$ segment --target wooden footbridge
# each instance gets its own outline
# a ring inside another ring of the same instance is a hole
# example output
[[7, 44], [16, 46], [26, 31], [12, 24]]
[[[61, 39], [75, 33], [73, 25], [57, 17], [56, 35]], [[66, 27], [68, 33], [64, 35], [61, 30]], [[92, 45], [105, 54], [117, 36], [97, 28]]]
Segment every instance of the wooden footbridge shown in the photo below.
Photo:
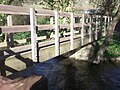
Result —
[[[30, 8], [26, 7], [14, 6], [4, 5], [0, 5], [0, 14], [2, 15], [6, 15], [6, 23], [4, 26], [0, 26], [0, 33], [3, 34], [7, 35], [7, 40], [6, 38], [7, 44], [6, 42], [7, 46], [5, 47], [0, 46], [0, 57], [1, 63], [0, 67], [1, 71], [1, 74], [5, 76], [6, 75], [6, 71], [13, 72], [11, 73], [17, 72], [17, 69], [20, 70], [19, 64], [21, 65], [18, 61], [22, 61], [22, 64], [26, 63], [26, 67], [31, 65], [27, 64], [29, 61], [38, 62], [44, 61], [40, 58], [49, 56], [51, 57], [45, 59], [48, 59], [57, 56], [75, 49], [79, 47], [94, 41], [100, 38], [106, 34], [106, 29], [109, 24], [111, 20], [111, 18], [107, 16], [103, 15], [97, 15], [81, 13], [66, 12], [50, 10], [42, 9]], [[30, 38], [31, 44], [29, 44], [21, 46], [15, 46], [13, 37], [15, 33], [19, 33], [20, 32], [28, 32], [32, 33]], [[25, 16], [29, 17], [29, 20], [30, 24], [26, 25], [13, 25], [14, 18], [13, 17], [14, 15], [19, 16]], [[49, 23], [45, 24], [39, 24], [38, 21], [38, 17], [45, 17], [49, 18]], [[38, 37], [37, 32], [41, 32], [39, 31], [49, 31], [50, 33], [50, 37], [46, 38], [47, 36], [42, 37]], [[13, 57], [18, 58], [12, 62]], [[39, 39], [43, 41], [42, 42], [38, 42]], [[49, 46], [52, 49], [48, 49]], [[43, 40], [41, 39], [45, 39], [47, 40]], [[24, 55], [27, 54], [26, 56]], [[53, 54], [51, 55], [48, 54]], [[15, 65], [13, 66], [10, 65]]]

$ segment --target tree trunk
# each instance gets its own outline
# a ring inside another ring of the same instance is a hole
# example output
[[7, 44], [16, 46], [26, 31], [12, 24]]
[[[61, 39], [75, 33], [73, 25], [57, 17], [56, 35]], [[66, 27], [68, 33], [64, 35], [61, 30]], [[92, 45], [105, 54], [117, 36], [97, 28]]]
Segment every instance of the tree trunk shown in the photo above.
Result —
[[109, 25], [107, 29], [107, 34], [104, 41], [99, 50], [96, 54], [97, 55], [93, 55], [96, 56], [92, 59], [93, 63], [98, 64], [102, 61], [104, 60], [103, 55], [109, 44], [109, 42], [110, 42], [113, 35], [114, 31], [116, 25], [120, 19], [120, 6], [118, 6], [118, 9], [116, 14], [112, 22], [113, 23]]

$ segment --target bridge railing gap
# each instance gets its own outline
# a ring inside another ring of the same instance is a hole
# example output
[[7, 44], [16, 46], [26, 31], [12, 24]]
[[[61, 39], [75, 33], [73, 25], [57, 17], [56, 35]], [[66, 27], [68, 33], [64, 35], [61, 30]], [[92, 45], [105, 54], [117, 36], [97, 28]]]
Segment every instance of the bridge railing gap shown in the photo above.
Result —
[[[109, 23], [111, 20], [108, 16], [96, 15], [85, 14], [81, 14], [70, 12], [63, 12], [51, 10], [42, 9], [30, 8], [22, 7], [18, 6], [0, 5], [0, 14], [4, 14], [8, 15], [7, 18], [7, 26], [0, 26], [1, 33], [8, 34], [7, 41], [7, 48], [3, 49], [0, 49], [0, 51], [6, 52], [3, 54], [5, 55], [0, 56], [0, 59], [5, 59], [9, 57], [14, 56], [20, 55], [23, 53], [29, 52], [32, 51], [32, 58], [33, 62], [35, 62], [42, 61], [37, 57], [42, 57], [42, 55], [40, 55], [38, 51], [39, 49], [53, 45], [55, 45], [55, 52], [54, 50], [55, 55], [53, 56], [57, 56], [61, 54], [61, 50], [60, 45], [62, 43], [69, 42], [70, 44], [70, 46], [69, 51], [75, 49], [75, 45], [74, 43], [76, 39], [79, 39], [81, 44], [81, 45], [78, 46], [82, 46], [86, 44], [93, 41], [93, 33], [96, 40], [99, 38], [99, 32], [104, 32], [104, 36], [105, 35], [107, 31], [107, 25], [108, 27]], [[31, 44], [17, 47], [15, 47], [13, 37], [14, 33], [18, 33], [16, 32], [31, 32]], [[13, 25], [13, 20], [12, 15], [25, 15], [30, 16], [30, 25]], [[51, 33], [50, 40], [38, 43], [37, 38], [38, 38], [37, 33], [39, 31], [43, 31], [45, 30], [50, 30]], [[37, 22], [37, 17], [39, 17], [40, 16], [45, 16], [50, 18], [50, 24], [40, 24], [40, 26]], [[59, 33], [62, 28], [63, 32], [63, 37], [60, 37], [60, 33]], [[61, 22], [59, 21], [62, 16], [63, 20], [63, 23], [59, 23]], [[85, 40], [85, 39], [87, 36], [89, 41], [86, 43]], [[66, 33], [66, 29], [70, 29], [70, 31]], [[67, 18], [70, 21], [68, 22], [67, 23]], [[77, 22], [76, 23], [76, 18], [79, 21]], [[104, 30], [103, 27], [103, 21], [104, 23]], [[55, 33], [55, 34], [53, 33], [54, 31]], [[54, 51], [49, 51], [52, 52]], [[13, 53], [8, 53], [11, 52]], [[54, 39], [51, 39], [52, 38]]]

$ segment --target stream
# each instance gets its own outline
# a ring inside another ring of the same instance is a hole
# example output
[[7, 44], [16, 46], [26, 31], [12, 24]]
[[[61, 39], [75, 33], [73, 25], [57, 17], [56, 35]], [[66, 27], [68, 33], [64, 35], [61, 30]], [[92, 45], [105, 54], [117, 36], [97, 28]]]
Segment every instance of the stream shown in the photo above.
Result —
[[62, 58], [58, 59], [54, 58], [54, 59], [49, 60], [42, 63], [39, 63], [31, 67], [26, 69], [26, 70], [21, 71], [15, 74], [14, 73], [14, 78], [17, 77], [21, 76], [26, 77], [36, 74], [34, 75], [43, 75], [46, 79], [47, 77], [48, 83], [48, 90], [120, 90], [120, 66], [115, 64], [111, 62], [104, 62], [98, 65], [87, 63], [89, 62], [84, 61], [80, 61], [72, 59], [66, 59]]

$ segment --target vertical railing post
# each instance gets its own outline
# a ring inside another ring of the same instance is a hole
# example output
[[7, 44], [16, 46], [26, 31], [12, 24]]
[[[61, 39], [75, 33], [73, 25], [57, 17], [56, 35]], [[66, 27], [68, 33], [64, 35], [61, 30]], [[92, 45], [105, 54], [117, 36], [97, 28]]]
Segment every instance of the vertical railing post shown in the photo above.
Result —
[[[66, 17], [64, 17], [63, 20], [63, 24], [66, 24]], [[66, 31], [65, 30], [67, 29], [64, 29], [63, 34], [64, 38], [65, 36]]]
[[108, 16], [107, 15], [108, 19], [108, 27], [110, 24], [110, 17]]
[[53, 21], [53, 17], [50, 17], [50, 23], [52, 26], [54, 22]]
[[103, 20], [103, 15], [101, 15], [100, 18], [100, 34], [99, 32], [100, 38], [102, 36], [102, 32]]
[[104, 37], [106, 35], [107, 27], [107, 16], [105, 16], [104, 23], [105, 23], [104, 27], [105, 25], [104, 30]]
[[71, 27], [70, 36], [70, 50], [73, 50], [74, 46], [73, 48], [74, 44], [74, 16], [72, 12], [71, 14], [71, 20], [70, 29]]
[[82, 17], [82, 23], [81, 36], [81, 45], [84, 45], [84, 24], [85, 18], [85, 14], [83, 14]]
[[[54, 24], [54, 20], [53, 19], [55, 18], [51, 17], [50, 18], [50, 25], [53, 25]], [[54, 33], [52, 29], [51, 28], [51, 32], [50, 37], [52, 40]]]
[[95, 37], [96, 41], [98, 38], [98, 17], [96, 15], [96, 26]]
[[[13, 33], [8, 33], [10, 34], [6, 34], [8, 35], [7, 38], [8, 39], [7, 42], [8, 47], [13, 47], [14, 46]], [[8, 15], [7, 18], [7, 24], [8, 26], [12, 26], [12, 15]]]
[[93, 41], [92, 40], [92, 15], [90, 15], [90, 22], [89, 35], [89, 42]]
[[58, 11], [55, 11], [55, 54], [56, 56], [60, 55], [60, 48], [59, 35], [59, 16]]
[[38, 62], [37, 59], [38, 61], [37, 56], [37, 43], [36, 36], [37, 38], [36, 29], [36, 20], [34, 19], [36, 19], [35, 15], [35, 11], [34, 8], [30, 8], [30, 24], [31, 36], [31, 40], [32, 54], [32, 59], [34, 62]]

